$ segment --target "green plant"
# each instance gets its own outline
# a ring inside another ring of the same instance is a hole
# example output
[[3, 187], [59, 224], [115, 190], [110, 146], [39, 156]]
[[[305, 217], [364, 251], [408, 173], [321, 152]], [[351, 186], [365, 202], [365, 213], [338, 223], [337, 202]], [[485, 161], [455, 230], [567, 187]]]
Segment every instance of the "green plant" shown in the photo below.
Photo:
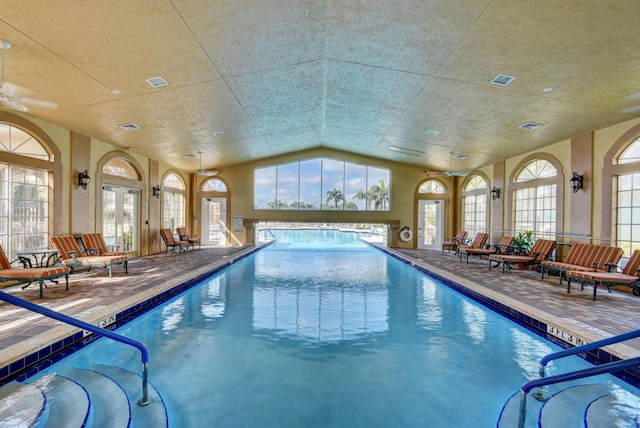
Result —
[[525, 232], [520, 232], [515, 235], [512, 245], [516, 248], [518, 252], [523, 253], [528, 252], [534, 243], [533, 232], [532, 230], [529, 230]]

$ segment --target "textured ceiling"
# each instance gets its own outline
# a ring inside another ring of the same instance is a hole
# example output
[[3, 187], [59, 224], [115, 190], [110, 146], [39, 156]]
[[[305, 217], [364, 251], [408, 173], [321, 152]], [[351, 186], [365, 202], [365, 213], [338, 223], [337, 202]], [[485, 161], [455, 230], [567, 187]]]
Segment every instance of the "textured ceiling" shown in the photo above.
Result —
[[[79, 1], [75, 0], [1, 0], [0, 39], [11, 41], [14, 46], [6, 51], [6, 81], [22, 88], [17, 95], [52, 101], [59, 105], [55, 112], [33, 107], [27, 114], [121, 147], [134, 147], [140, 154], [192, 172], [199, 162], [183, 156], [203, 151], [203, 167], [223, 167], [266, 157], [323, 146], [445, 171], [449, 168], [450, 151], [470, 156], [467, 160], [454, 159], [453, 169], [472, 169], [585, 133], [640, 116], [640, 9], [637, 0], [462, 0], [359, 0], [169, 0]], [[509, 86], [501, 87], [488, 82], [499, 73], [517, 77]], [[152, 89], [144, 80], [159, 75], [170, 85]], [[517, 128], [526, 121], [545, 125], [534, 132]], [[124, 132], [118, 125], [133, 122], [142, 129]], [[414, 155], [390, 151], [389, 145], [414, 150]], [[437, 136], [425, 135], [428, 130], [440, 131]]]

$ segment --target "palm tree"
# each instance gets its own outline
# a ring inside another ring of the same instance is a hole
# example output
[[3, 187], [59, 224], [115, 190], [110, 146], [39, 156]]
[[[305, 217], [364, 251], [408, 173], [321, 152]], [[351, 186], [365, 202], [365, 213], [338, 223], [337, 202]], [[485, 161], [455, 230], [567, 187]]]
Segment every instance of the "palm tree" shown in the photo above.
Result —
[[344, 197], [342, 191], [336, 188], [333, 189], [326, 192], [326, 205], [328, 206], [330, 201], [332, 200], [334, 201], [334, 205], [336, 210], [338, 209], [338, 204], [344, 200]]
[[370, 200], [374, 205], [374, 210], [386, 210], [389, 194], [385, 181], [383, 179], [379, 179], [378, 184], [372, 186], [369, 190]]
[[367, 192], [366, 193], [363, 189], [359, 189], [361, 190], [358, 190], [352, 199], [356, 199], [359, 201], [367, 201], [368, 197], [369, 196]]

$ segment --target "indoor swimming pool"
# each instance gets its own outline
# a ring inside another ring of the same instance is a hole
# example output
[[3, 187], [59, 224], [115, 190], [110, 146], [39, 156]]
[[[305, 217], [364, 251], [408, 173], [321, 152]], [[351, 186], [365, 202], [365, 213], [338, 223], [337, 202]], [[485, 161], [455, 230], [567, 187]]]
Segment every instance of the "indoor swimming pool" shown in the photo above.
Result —
[[[119, 333], [147, 344], [150, 354], [150, 381], [165, 402], [170, 427], [495, 427], [505, 402], [527, 381], [538, 377], [539, 358], [560, 348], [402, 262], [360, 241], [361, 233], [332, 230], [284, 231], [272, 230], [277, 242], [243, 259], [178, 296], [118, 329]], [[140, 355], [128, 346], [101, 338], [37, 375], [48, 376], [73, 368], [113, 365], [139, 373]], [[590, 366], [586, 361], [573, 356], [553, 363], [548, 374]], [[608, 375], [596, 379], [625, 394], [631, 387]]]

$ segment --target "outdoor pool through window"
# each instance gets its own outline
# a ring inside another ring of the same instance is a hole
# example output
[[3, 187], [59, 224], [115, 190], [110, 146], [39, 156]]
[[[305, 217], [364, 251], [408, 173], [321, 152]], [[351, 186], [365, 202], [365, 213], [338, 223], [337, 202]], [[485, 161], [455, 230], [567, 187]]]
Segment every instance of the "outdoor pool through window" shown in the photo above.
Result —
[[[360, 242], [361, 234], [327, 230], [272, 230], [278, 242], [238, 262], [177, 297], [120, 328], [118, 332], [146, 344], [150, 350], [150, 381], [165, 400], [171, 427], [495, 427], [504, 403], [528, 380], [538, 377], [539, 358], [560, 348], [381, 251]], [[55, 373], [65, 367], [86, 367], [95, 364], [114, 365], [139, 372], [140, 355], [129, 347], [102, 338], [39, 374]], [[560, 360], [550, 367], [550, 374], [590, 366], [578, 357]], [[613, 376], [598, 377], [598, 382], [619, 383]]]

